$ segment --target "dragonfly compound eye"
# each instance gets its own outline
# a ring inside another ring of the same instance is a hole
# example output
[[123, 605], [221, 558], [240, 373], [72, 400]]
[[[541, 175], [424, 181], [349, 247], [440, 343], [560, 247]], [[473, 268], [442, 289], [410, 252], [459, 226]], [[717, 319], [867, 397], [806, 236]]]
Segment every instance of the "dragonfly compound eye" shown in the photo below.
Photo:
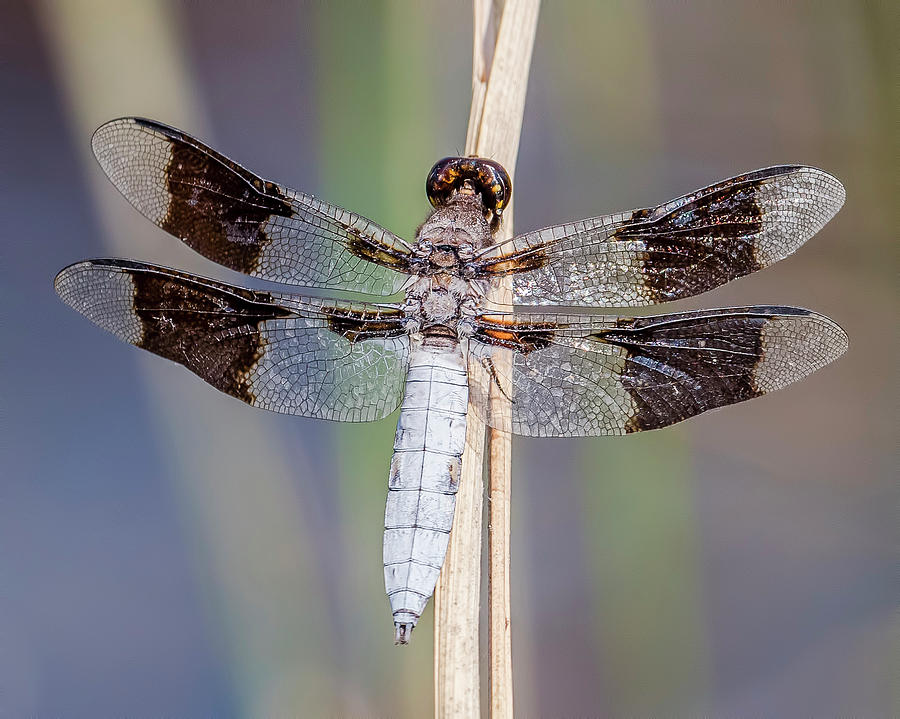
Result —
[[435, 208], [446, 205], [454, 193], [462, 187], [465, 181], [469, 180], [482, 199], [485, 211], [492, 214], [492, 227], [496, 228], [499, 224], [502, 213], [511, 199], [512, 185], [508, 173], [499, 163], [484, 158], [474, 157], [447, 157], [437, 162], [430, 171], [426, 181], [426, 192], [430, 202]]

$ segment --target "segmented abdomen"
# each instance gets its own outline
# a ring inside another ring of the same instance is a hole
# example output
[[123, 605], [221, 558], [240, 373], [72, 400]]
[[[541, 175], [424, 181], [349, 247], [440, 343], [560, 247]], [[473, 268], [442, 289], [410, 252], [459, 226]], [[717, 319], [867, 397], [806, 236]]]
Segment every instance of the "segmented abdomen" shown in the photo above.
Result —
[[433, 592], [445, 555], [452, 524], [465, 438], [468, 385], [463, 356], [458, 346], [450, 350], [415, 349], [411, 355], [405, 393], [395, 439], [385, 517], [384, 550], [385, 583], [395, 621], [397, 643], [405, 643]]

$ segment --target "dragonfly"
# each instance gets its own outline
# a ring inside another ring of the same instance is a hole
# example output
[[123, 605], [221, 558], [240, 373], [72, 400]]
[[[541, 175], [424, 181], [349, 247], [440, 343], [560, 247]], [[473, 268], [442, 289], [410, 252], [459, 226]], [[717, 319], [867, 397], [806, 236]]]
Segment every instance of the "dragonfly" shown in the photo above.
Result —
[[[388, 478], [383, 549], [384, 577], [398, 645], [407, 643], [435, 588], [447, 548], [461, 474], [467, 407], [490, 428], [532, 437], [610, 436], [661, 428], [710, 410], [767, 394], [804, 377], [840, 356], [848, 347], [848, 335], [831, 319], [804, 308], [768, 305], [721, 308], [632, 317], [596, 314], [595, 308], [648, 306], [694, 296], [766, 267], [790, 255], [838, 213], [846, 194], [832, 175], [810, 166], [784, 164], [738, 175], [657, 206], [559, 224], [504, 239], [498, 234], [513, 187], [502, 165], [480, 157], [448, 157], [436, 163], [426, 178], [426, 194], [433, 208], [410, 243], [361, 215], [260, 177], [183, 132], [150, 119], [122, 118], [103, 124], [92, 137], [93, 153], [113, 184], [141, 214], [203, 256], [227, 268], [274, 283], [353, 292], [388, 298], [403, 292], [400, 302], [360, 302], [250, 289], [148, 263], [124, 259], [93, 259], [66, 266], [54, 281], [63, 302], [123, 340], [183, 366], [219, 390], [253, 406], [286, 414], [346, 422], [377, 421], [400, 409]], [[490, 300], [503, 277], [512, 284], [512, 306]]]

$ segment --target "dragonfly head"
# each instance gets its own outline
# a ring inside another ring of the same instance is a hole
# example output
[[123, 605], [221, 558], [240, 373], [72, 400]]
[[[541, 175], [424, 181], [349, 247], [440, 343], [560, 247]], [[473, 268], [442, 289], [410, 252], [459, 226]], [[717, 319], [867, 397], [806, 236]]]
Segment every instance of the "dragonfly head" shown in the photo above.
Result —
[[503, 210], [507, 207], [511, 199], [512, 185], [509, 175], [499, 163], [483, 158], [473, 157], [447, 157], [437, 162], [430, 171], [426, 181], [426, 193], [433, 207], [441, 207], [447, 205], [458, 194], [476, 195], [480, 197], [486, 219], [489, 219], [492, 232], [496, 232], [501, 222]]

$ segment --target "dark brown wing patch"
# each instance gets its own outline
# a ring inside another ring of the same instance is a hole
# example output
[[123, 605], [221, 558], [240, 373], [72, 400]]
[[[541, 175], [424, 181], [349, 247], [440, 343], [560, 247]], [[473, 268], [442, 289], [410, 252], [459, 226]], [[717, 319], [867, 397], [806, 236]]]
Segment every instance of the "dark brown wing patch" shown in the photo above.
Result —
[[347, 236], [346, 250], [356, 257], [389, 269], [404, 273], [411, 273], [411, 268], [409, 253], [401, 251], [396, 248], [386, 244], [378, 242], [369, 237], [363, 235], [350, 226], [345, 229]]
[[625, 365], [620, 375], [620, 382], [633, 398], [636, 410], [624, 429], [629, 433], [663, 427], [711, 409], [757, 397], [765, 392], [756, 385], [755, 372], [764, 355], [762, 332], [772, 316], [769, 310], [783, 314], [810, 315], [808, 311], [782, 307], [776, 308], [759, 307], [746, 314], [723, 313], [719, 318], [713, 312], [687, 313], [661, 321], [657, 318], [622, 318], [616, 328], [595, 333], [590, 338], [626, 349]]
[[190, 136], [146, 120], [138, 120], [138, 125], [160, 131], [165, 130], [171, 141], [171, 158], [165, 169], [165, 182], [170, 198], [167, 213], [160, 223], [161, 228], [181, 239], [197, 252], [235, 270], [251, 274], [258, 268], [261, 256], [269, 240], [264, 229], [274, 216], [291, 217], [294, 209], [273, 183], [264, 181], [209, 148], [199, 148], [193, 145]]
[[364, 310], [357, 310], [341, 307], [332, 307], [324, 306], [320, 309], [327, 317], [328, 328], [351, 342], [356, 342], [369, 339], [396, 337], [407, 334], [401, 322], [405, 314], [400, 310], [380, 310], [376, 313]]
[[[181, 364], [221, 391], [252, 404], [254, 399], [249, 374], [264, 351], [265, 343], [258, 331], [260, 323], [268, 320], [293, 316], [292, 311], [275, 303], [268, 293], [236, 288], [224, 289], [208, 282], [200, 282], [185, 274], [142, 272], [129, 273], [134, 287], [133, 311], [141, 324], [141, 336], [136, 345], [165, 358]], [[127, 267], [127, 262], [95, 260], [93, 264]]]
[[477, 268], [474, 272], [473, 279], [485, 279], [541, 269], [547, 265], [549, 260], [545, 251], [538, 247], [513, 252], [489, 261], [473, 264]]
[[727, 185], [680, 198], [676, 207], [666, 206], [650, 212], [643, 210], [635, 212], [630, 223], [613, 233], [612, 238], [621, 241], [638, 240], [644, 243], [646, 249], [641, 253], [647, 292], [653, 302], [660, 303], [700, 293], [763, 268], [756, 256], [754, 238], [761, 231], [763, 213], [756, 199], [756, 191], [765, 181], [765, 175], [748, 181], [747, 176], [738, 176]]

